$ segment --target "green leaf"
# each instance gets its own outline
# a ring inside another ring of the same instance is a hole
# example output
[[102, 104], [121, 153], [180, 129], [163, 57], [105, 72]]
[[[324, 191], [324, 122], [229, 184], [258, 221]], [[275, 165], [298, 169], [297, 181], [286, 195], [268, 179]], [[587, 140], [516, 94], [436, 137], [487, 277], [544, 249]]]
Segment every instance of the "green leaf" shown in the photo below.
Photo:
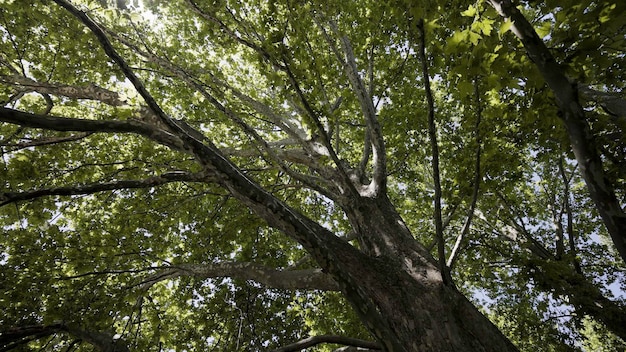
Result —
[[552, 28], [552, 23], [548, 21], [543, 23], [540, 26], [535, 29], [539, 37], [543, 39], [545, 37], [549, 34]]
[[473, 45], [477, 45], [479, 41], [482, 37], [480, 34], [469, 30], [468, 35], [470, 41]]
[[467, 17], [474, 17], [477, 13], [477, 9], [475, 6], [471, 5], [469, 5], [467, 10], [461, 12], [461, 15]]
[[510, 30], [513, 24], [513, 22], [509, 20], [506, 20], [500, 25], [498, 33], [501, 35], [505, 33]]

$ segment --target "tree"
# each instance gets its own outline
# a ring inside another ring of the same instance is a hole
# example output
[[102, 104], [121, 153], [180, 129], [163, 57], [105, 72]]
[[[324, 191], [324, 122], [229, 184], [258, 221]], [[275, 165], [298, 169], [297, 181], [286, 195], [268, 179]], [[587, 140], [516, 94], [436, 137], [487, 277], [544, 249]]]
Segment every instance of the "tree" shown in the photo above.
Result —
[[468, 6], [455, 2], [302, 2], [225, 1], [125, 2], [55, 0], [3, 2], [0, 73], [3, 107], [0, 112], [4, 182], [0, 197], [2, 288], [1, 349], [94, 349], [106, 351], [164, 349], [298, 351], [309, 347], [401, 351], [511, 351], [537, 349], [566, 351], [597, 347], [599, 339], [607, 339], [606, 348], [620, 349], [626, 339], [626, 313], [623, 300], [626, 223], [623, 207], [626, 152], [623, 52], [626, 5], [617, 2], [525, 2], [516, 8], [510, 1], [491, 0]]

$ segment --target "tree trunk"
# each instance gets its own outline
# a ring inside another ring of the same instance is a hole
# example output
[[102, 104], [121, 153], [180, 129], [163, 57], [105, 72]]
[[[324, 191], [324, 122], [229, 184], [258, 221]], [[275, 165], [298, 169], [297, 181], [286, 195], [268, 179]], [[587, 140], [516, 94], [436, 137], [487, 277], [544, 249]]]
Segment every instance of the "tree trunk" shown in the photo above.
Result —
[[357, 234], [362, 251], [355, 251], [341, 258], [341, 264], [333, 275], [339, 283], [346, 298], [353, 306], [367, 327], [387, 351], [518, 351], [515, 346], [453, 286], [444, 284], [436, 262], [424, 248], [412, 238], [407, 228], [389, 201], [386, 197], [375, 200], [360, 198], [357, 205], [346, 210]]

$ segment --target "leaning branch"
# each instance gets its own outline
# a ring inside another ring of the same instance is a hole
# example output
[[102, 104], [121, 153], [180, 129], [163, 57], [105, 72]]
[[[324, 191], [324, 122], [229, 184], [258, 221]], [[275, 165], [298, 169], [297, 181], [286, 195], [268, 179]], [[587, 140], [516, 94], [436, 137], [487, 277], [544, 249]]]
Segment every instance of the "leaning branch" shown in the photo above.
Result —
[[370, 350], [379, 351], [383, 349], [380, 344], [375, 342], [353, 338], [334, 335], [320, 335], [318, 336], [313, 336], [275, 350], [272, 352], [293, 352], [300, 351], [313, 346], [324, 343], [331, 344], [339, 344], [343, 345], [369, 349]]
[[524, 16], [510, 0], [488, 0], [491, 4], [501, 15], [513, 23], [511, 29], [524, 45], [529, 57], [533, 61], [555, 96], [557, 104], [561, 112], [559, 116], [563, 121], [569, 136], [571, 145], [590, 194], [620, 256], [626, 263], [626, 216], [617, 198], [615, 190], [605, 175], [602, 161], [597, 149], [596, 142], [585, 119], [585, 113], [579, 101], [578, 93], [578, 86], [565, 75], [564, 71], [531, 25]]
[[123, 180], [65, 187], [59, 187], [49, 188], [20, 192], [10, 192], [0, 193], [0, 207], [15, 202], [35, 199], [47, 196], [62, 196], [85, 195], [114, 190], [127, 189], [131, 189], [150, 188], [174, 182], [207, 182], [207, 175], [182, 172], [170, 172], [140, 180]]
[[114, 60], [133, 84], [153, 112], [177, 134], [184, 143], [182, 147], [189, 147], [201, 165], [216, 176], [220, 185], [226, 189], [236, 198], [267, 222], [271, 226], [283, 232], [290, 237], [298, 241], [315, 259], [320, 267], [334, 276], [346, 280], [354, 280], [343, 269], [341, 263], [345, 262], [346, 257], [362, 255], [356, 249], [313, 220], [291, 208], [264, 189], [246, 175], [236, 166], [210, 141], [202, 142], [189, 135], [184, 131], [164, 113], [139, 79], [132, 71], [128, 65], [114, 49], [102, 29], [83, 12], [77, 9], [65, 0], [54, 0], [73, 14], [92, 30], [99, 40], [108, 56]]
[[252, 280], [271, 288], [291, 290], [312, 290], [335, 291], [339, 290], [337, 283], [328, 275], [324, 273], [319, 269], [285, 270], [279, 270], [254, 263], [248, 262], [239, 263], [237, 262], [219, 262], [221, 263], [201, 264], [179, 264], [164, 268], [142, 281], [141, 286], [147, 288], [161, 281], [183, 276], [187, 276], [202, 279], [221, 277], [229, 277], [242, 280]]

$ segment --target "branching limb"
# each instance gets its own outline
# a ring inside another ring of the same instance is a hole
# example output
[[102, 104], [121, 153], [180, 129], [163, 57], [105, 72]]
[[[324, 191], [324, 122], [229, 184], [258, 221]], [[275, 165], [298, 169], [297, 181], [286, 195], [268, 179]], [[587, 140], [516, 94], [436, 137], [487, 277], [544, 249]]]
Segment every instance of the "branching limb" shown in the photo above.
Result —
[[256, 44], [252, 41], [242, 37], [235, 31], [228, 27], [225, 23], [215, 16], [200, 9], [193, 0], [188, 0], [188, 3], [192, 6], [193, 10], [203, 18], [218, 25], [222, 31], [238, 42], [255, 51], [271, 64], [275, 70], [283, 72], [287, 75], [288, 79], [303, 107], [303, 111], [313, 122], [321, 138], [321, 142], [327, 150], [328, 154], [333, 161], [343, 181], [344, 185], [347, 189], [346, 193], [354, 195], [358, 194], [350, 178], [344, 165], [340, 160], [331, 144], [330, 137], [321, 122], [318, 115], [306, 97], [293, 71], [290, 69], [288, 60], [284, 57], [278, 57], [274, 55], [260, 45]]
[[332, 146], [330, 137], [317, 114], [309, 102], [301, 88], [295, 76], [289, 67], [288, 63], [285, 60], [284, 64], [285, 70], [289, 78], [291, 84], [294, 88], [303, 105], [305, 112], [308, 116], [313, 121], [318, 133], [320, 134], [322, 143], [327, 150], [330, 157], [333, 161], [347, 189], [344, 195], [359, 195], [351, 179], [347, 173], [347, 169], [340, 160], [335, 150]]
[[271, 288], [291, 290], [312, 290], [335, 291], [339, 289], [335, 281], [328, 275], [324, 273], [319, 269], [283, 270], [279, 270], [254, 263], [248, 262], [243, 263], [231, 262], [218, 262], [220, 263], [202, 264], [177, 264], [163, 269], [142, 281], [141, 285], [145, 290], [158, 282], [184, 276], [189, 276], [200, 279], [204, 279], [220, 277], [229, 277], [241, 280], [252, 280]]
[[[176, 76], [200, 93], [214, 106], [236, 124], [255, 141], [256, 145], [268, 155], [273, 162], [277, 165], [287, 174], [307, 187], [335, 200], [339, 198], [339, 192], [333, 184], [321, 179], [303, 175], [292, 170], [285, 162], [284, 156], [289, 157], [301, 164], [306, 164], [319, 172], [321, 167], [316, 160], [317, 154], [303, 138], [305, 133], [289, 122], [275, 113], [270, 107], [244, 94], [227, 83], [216, 78], [212, 78], [213, 83], [230, 91], [236, 97], [256, 110], [285, 132], [307, 150], [308, 156], [295, 150], [276, 150], [272, 147], [270, 142], [265, 141], [259, 133], [242, 119], [232, 110], [221, 103], [206, 89], [206, 85], [191, 75], [184, 69], [165, 59], [145, 51], [118, 35], [111, 34], [125, 45], [148, 60], [170, 70]], [[189, 135], [196, 136], [202, 134], [182, 121], [176, 120], [178, 125], [186, 129]], [[230, 151], [222, 150], [226, 155], [230, 155]], [[251, 150], [246, 153], [251, 156], [254, 154]], [[207, 137], [201, 138], [195, 137], [200, 141]]]
[[[387, 167], [385, 145], [383, 136], [372, 98], [359, 73], [356, 63], [356, 59], [350, 41], [346, 35], [341, 35], [338, 28], [334, 22], [330, 21], [330, 27], [336, 35], [340, 35], [341, 46], [343, 55], [334, 49], [336, 55], [344, 67], [349, 81], [358, 99], [367, 128], [365, 142], [371, 143], [373, 160], [373, 177], [371, 185], [372, 189], [368, 190], [372, 195], [383, 194], [386, 190]], [[365, 149], [363, 158], [368, 158], [369, 150]], [[332, 48], [334, 45], [328, 36], [326, 36], [329, 43]], [[362, 160], [361, 165], [367, 164]]]
[[313, 336], [275, 350], [272, 352], [293, 352], [300, 351], [313, 346], [326, 343], [333, 344], [338, 344], [351, 346], [365, 348], [376, 351], [381, 351], [382, 349], [379, 343], [370, 341], [353, 338], [334, 335], [320, 335], [318, 336]]
[[291, 208], [271, 194], [246, 175], [226, 157], [221, 152], [213, 143], [199, 141], [186, 133], [164, 113], [139, 79], [132, 71], [128, 65], [113, 48], [109, 40], [99, 26], [72, 5], [65, 0], [53, 0], [67, 9], [89, 27], [96, 36], [109, 56], [115, 61], [143, 98], [152, 111], [165, 123], [177, 132], [178, 137], [184, 141], [183, 149], [189, 149], [195, 156], [199, 164], [206, 170], [215, 175], [220, 185], [226, 189], [236, 198], [267, 222], [271, 226], [281, 231], [298, 242], [313, 256], [320, 267], [336, 277], [346, 280], [353, 280], [340, 264], [348, 257], [362, 255], [356, 249], [313, 220]]
[[127, 189], [150, 188], [174, 182], [205, 182], [209, 181], [206, 175], [183, 172], [171, 172], [140, 180], [124, 180], [100, 183], [95, 183], [84, 185], [79, 185], [64, 187], [57, 187], [42, 189], [20, 192], [10, 192], [0, 193], [0, 207], [15, 202], [34, 199], [47, 196], [63, 196], [84, 195], [114, 190]]

